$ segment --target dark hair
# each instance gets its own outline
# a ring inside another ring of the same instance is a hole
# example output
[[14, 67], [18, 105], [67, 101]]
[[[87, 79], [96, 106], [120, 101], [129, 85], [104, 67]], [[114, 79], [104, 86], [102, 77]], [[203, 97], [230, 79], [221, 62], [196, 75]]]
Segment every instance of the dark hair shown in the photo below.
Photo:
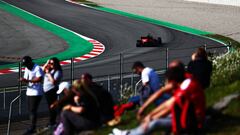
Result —
[[196, 52], [196, 58], [199, 59], [207, 59], [207, 53], [204, 48], [198, 48]]
[[32, 58], [29, 56], [24, 56], [22, 59], [22, 63], [25, 67], [26, 66], [30, 64], [32, 64]]
[[[180, 61], [176, 60], [176, 61], [171, 62], [169, 67], [165, 74], [166, 79], [171, 81], [182, 82], [185, 78], [185, 69], [184, 64]], [[171, 65], [172, 63], [172, 67]]]
[[138, 67], [143, 68], [145, 67], [142, 62], [138, 61], [134, 62], [134, 63], [132, 67], [132, 69], [134, 69]]
[[57, 71], [58, 70], [62, 71], [62, 67], [61, 67], [59, 59], [55, 57], [52, 57], [54, 58], [49, 59], [53, 61], [54, 67]]
[[91, 74], [87, 73], [82, 74], [87, 78], [92, 81], [92, 77], [93, 78]]

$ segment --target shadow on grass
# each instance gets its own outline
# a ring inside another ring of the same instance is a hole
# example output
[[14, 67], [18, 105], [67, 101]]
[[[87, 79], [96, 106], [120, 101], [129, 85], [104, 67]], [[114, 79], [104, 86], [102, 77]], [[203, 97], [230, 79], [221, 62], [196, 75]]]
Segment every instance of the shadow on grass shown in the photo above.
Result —
[[210, 134], [239, 134], [233, 131], [235, 131], [240, 128], [240, 117], [228, 115], [225, 115], [221, 114], [223, 115], [218, 115], [214, 117], [209, 121], [208, 125], [210, 125], [206, 128], [206, 132]]

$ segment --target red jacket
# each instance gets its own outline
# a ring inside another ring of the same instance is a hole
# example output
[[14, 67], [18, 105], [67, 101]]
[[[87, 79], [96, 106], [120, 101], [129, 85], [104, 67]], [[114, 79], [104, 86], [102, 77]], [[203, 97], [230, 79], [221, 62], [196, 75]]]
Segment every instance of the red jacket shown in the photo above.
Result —
[[200, 128], [202, 128], [205, 117], [205, 106], [206, 108], [205, 101], [205, 97], [204, 92], [200, 84], [195, 79], [191, 78], [186, 78], [182, 83], [179, 89], [178, 89], [174, 92], [175, 102], [172, 107], [172, 118], [173, 116], [172, 123], [172, 127], [173, 133], [177, 134], [183, 132], [181, 131], [188, 132], [189, 132], [189, 130], [195, 131]]

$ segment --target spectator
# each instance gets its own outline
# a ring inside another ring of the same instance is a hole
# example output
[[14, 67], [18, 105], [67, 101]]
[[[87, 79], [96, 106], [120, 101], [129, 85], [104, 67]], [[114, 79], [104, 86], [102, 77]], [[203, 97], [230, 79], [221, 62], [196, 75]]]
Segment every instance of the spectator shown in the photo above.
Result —
[[63, 82], [59, 84], [59, 88], [57, 92], [56, 92], [59, 96], [62, 92], [63, 93], [63, 97], [60, 99], [53, 102], [50, 106], [51, 109], [55, 109], [59, 110], [57, 109], [61, 110], [63, 106], [67, 105], [68, 104], [72, 104], [72, 105], [74, 104], [74, 100], [73, 99], [75, 95], [75, 91], [74, 93], [69, 82]]
[[73, 88], [77, 90], [79, 93], [78, 95], [74, 97], [74, 101], [76, 102], [76, 105], [66, 105], [63, 109], [63, 113], [62, 111], [61, 118], [63, 123], [64, 131], [64, 135], [71, 135], [76, 131], [81, 132], [85, 130], [90, 130], [98, 127], [99, 125], [100, 127], [100, 119], [99, 104], [96, 97], [95, 96], [87, 87], [84, 86], [87, 84], [83, 84], [79, 81], [75, 81], [73, 85]]
[[59, 84], [58, 91], [55, 93], [59, 95], [63, 92], [64, 95], [68, 95], [70, 90], [70, 86], [71, 86], [69, 82], [62, 82]]
[[206, 89], [210, 84], [210, 80], [212, 72], [212, 62], [208, 60], [207, 54], [205, 50], [202, 48], [198, 48], [196, 52], [192, 54], [192, 60], [189, 62], [187, 71], [193, 75], [201, 84], [204, 89]]
[[47, 61], [47, 63], [42, 67], [44, 72], [45, 72], [43, 86], [44, 93], [47, 101], [49, 110], [49, 114], [50, 118], [49, 119], [49, 123], [47, 127], [54, 127], [56, 123], [57, 112], [55, 109], [51, 109], [50, 107], [57, 99], [57, 94], [58, 86], [61, 80], [62, 76], [62, 69], [59, 60], [55, 57]]
[[113, 119], [114, 117], [114, 112], [113, 108], [114, 104], [112, 97], [112, 95], [106, 90], [101, 86], [93, 82], [92, 77], [89, 73], [84, 73], [83, 75], [82, 73], [80, 80], [82, 84], [85, 84], [88, 89], [91, 90], [96, 97], [99, 103], [99, 107], [101, 116], [101, 121], [103, 124]]
[[[184, 133], [197, 134], [199, 128], [202, 128], [205, 115], [205, 97], [202, 88], [198, 82], [193, 78], [189, 76], [185, 75], [184, 66], [180, 61], [174, 61], [170, 63], [169, 68], [166, 73], [167, 82], [165, 87], [161, 88], [163, 89], [157, 92], [159, 92], [165, 89], [171, 90], [173, 93], [173, 97], [172, 97], [160, 105], [152, 111], [143, 119], [142, 124], [138, 127], [134, 129], [127, 131], [122, 131], [118, 129], [113, 129], [113, 135], [142, 135], [151, 133], [156, 128], [168, 131], [172, 129], [172, 133], [177, 134]], [[157, 93], [149, 97], [151, 98], [157, 95]]]
[[24, 56], [22, 60], [23, 67], [24, 66], [26, 66], [24, 76], [23, 78], [20, 78], [20, 81], [27, 83], [27, 89], [26, 93], [28, 101], [28, 107], [30, 118], [31, 124], [30, 128], [23, 134], [31, 134], [35, 132], [37, 119], [37, 110], [42, 97], [43, 91], [42, 82], [44, 73], [43, 72], [40, 66], [39, 66], [33, 62], [31, 57], [27, 56]]
[[[144, 102], [151, 94], [156, 92], [160, 87], [160, 82], [158, 74], [151, 68], [147, 67], [146, 67], [140, 62], [138, 61], [134, 63], [132, 69], [134, 73], [141, 75], [142, 85], [142, 86], [139, 90], [139, 95], [137, 96], [131, 97], [128, 102], [128, 103], [120, 105], [121, 106], [115, 106], [115, 116], [116, 121], [119, 121], [119, 117], [122, 115], [125, 110], [132, 108], [137, 105], [142, 105]], [[168, 94], [162, 94], [160, 98], [154, 103], [157, 105], [161, 104], [161, 103], [170, 97], [170, 95]]]

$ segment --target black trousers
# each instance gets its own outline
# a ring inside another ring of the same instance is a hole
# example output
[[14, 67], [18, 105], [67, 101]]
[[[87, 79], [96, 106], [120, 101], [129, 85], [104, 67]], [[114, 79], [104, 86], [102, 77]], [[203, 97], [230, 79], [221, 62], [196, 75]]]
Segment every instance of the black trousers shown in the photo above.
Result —
[[37, 118], [37, 110], [41, 100], [42, 96], [27, 96], [28, 102], [29, 118], [31, 122], [31, 126], [30, 128], [34, 129], [36, 128]]
[[57, 96], [56, 92], [57, 90], [58, 89], [54, 88], [45, 93], [45, 96], [48, 104], [49, 112], [49, 117], [50, 115], [49, 120], [49, 124], [52, 125], [56, 124], [57, 110], [55, 109], [50, 109], [51, 104], [55, 103], [53, 102], [57, 100]]
[[78, 132], [94, 129], [101, 125], [98, 123], [96, 123], [87, 119], [82, 116], [71, 111], [63, 111], [61, 114], [61, 119], [63, 123], [64, 129], [64, 135], [70, 135], [74, 134], [74, 130], [76, 132]]

